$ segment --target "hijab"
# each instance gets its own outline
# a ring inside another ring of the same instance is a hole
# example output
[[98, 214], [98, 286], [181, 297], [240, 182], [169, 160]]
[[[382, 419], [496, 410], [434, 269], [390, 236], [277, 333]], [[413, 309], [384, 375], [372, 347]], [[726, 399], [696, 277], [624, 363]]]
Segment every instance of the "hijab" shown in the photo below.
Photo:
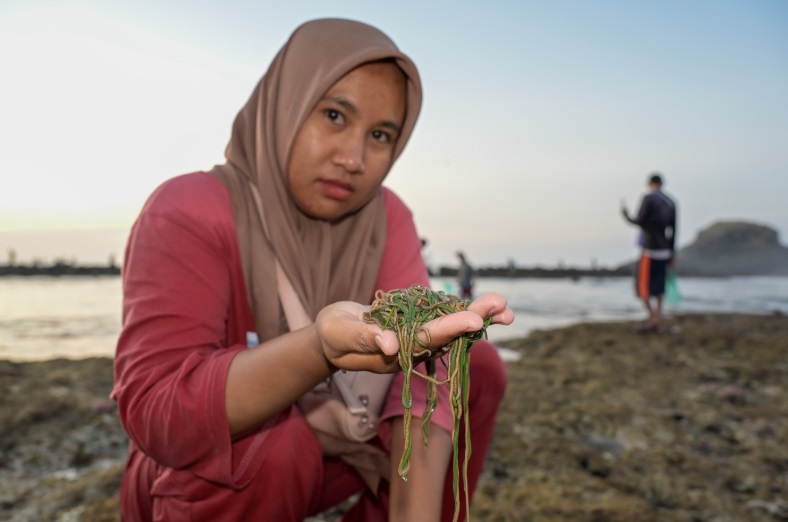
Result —
[[[401, 69], [407, 80], [406, 116], [392, 158], [392, 164], [401, 153], [413, 130], [422, 102], [420, 78], [413, 62], [384, 34], [374, 27], [355, 21], [339, 19], [321, 19], [307, 22], [296, 29], [278, 53], [234, 121], [231, 137], [225, 152], [226, 162], [213, 168], [211, 173], [218, 177], [230, 194], [247, 294], [260, 343], [288, 331], [277, 293], [275, 265], [277, 258], [311, 320], [326, 305], [343, 300], [367, 303], [372, 299], [386, 239], [386, 219], [382, 192], [380, 187], [361, 208], [335, 222], [329, 222], [309, 217], [297, 207], [288, 192], [288, 157], [298, 132], [312, 109], [333, 84], [355, 68], [366, 63], [390, 59]], [[265, 222], [261, 222], [256, 201], [258, 194]]]

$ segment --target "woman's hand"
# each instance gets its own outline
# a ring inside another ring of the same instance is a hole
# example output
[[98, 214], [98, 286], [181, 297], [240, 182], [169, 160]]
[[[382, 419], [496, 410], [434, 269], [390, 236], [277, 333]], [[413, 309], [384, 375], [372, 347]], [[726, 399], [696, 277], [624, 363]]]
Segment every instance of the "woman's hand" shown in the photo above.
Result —
[[[384, 330], [375, 324], [366, 323], [361, 317], [370, 307], [351, 302], [338, 302], [324, 308], [318, 315], [315, 322], [324, 353], [329, 363], [341, 369], [357, 371], [362, 370], [380, 373], [389, 373], [398, 370], [397, 355], [399, 344], [395, 331]], [[427, 333], [419, 332], [419, 336], [422, 341], [427, 342], [432, 350], [444, 346], [462, 334], [477, 331], [483, 328], [485, 319], [492, 318], [492, 324], [511, 324], [514, 319], [514, 313], [507, 305], [506, 299], [499, 294], [489, 293], [472, 302], [467, 310], [440, 317], [424, 324], [423, 328]]]
[[348, 301], [342, 301], [327, 306], [320, 311], [315, 320], [315, 324], [324, 355], [329, 363], [340, 369], [356, 371], [370, 371], [378, 373], [390, 373], [396, 370], [398, 345], [395, 332], [385, 331], [375, 324], [366, 323], [362, 316], [371, 307]]

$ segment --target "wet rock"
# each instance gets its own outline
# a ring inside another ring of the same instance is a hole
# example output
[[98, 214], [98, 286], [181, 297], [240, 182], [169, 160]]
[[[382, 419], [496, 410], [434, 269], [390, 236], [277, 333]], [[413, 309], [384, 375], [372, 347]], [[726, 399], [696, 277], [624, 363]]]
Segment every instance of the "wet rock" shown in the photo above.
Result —
[[[788, 493], [788, 458], [784, 448], [788, 435], [788, 403], [786, 399], [788, 323], [783, 317], [703, 314], [674, 317], [667, 325], [669, 334], [643, 337], [631, 332], [631, 323], [582, 324], [556, 331], [535, 332], [509, 346], [523, 353], [519, 361], [508, 364], [509, 384], [486, 467], [511, 477], [511, 481], [492, 481], [485, 470], [473, 509], [479, 520], [585, 521], [590, 520], [669, 521], [732, 521], [774, 522], [783, 514], [781, 501]], [[507, 519], [511, 502], [522, 506], [522, 514]]]

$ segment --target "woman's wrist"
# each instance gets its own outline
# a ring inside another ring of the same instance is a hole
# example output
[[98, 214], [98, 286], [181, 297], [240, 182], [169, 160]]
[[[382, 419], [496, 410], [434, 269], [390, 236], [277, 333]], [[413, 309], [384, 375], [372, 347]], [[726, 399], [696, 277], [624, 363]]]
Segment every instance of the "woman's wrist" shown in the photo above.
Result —
[[325, 353], [322, 340], [319, 334], [317, 326], [313, 323], [306, 327], [310, 332], [313, 341], [309, 343], [316, 362], [321, 369], [321, 371], [325, 371], [326, 378], [336, 372], [339, 368], [333, 365]]

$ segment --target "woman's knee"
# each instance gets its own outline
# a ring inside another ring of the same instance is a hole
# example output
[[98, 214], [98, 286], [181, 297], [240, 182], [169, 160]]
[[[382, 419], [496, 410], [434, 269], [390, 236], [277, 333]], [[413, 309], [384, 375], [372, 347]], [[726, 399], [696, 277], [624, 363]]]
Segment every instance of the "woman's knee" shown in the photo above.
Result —
[[298, 409], [293, 407], [288, 418], [274, 428], [273, 436], [265, 440], [266, 449], [264, 458], [257, 464], [260, 468], [251, 487], [254, 492], [251, 496], [259, 502], [264, 500], [270, 507], [270, 520], [295, 520], [297, 516], [302, 518], [315, 510], [320, 500], [324, 480], [323, 457], [319, 442], [313, 430]]
[[485, 340], [480, 340], [471, 347], [470, 366], [471, 395], [476, 391], [485, 399], [493, 400], [497, 403], [501, 401], [505, 393], [507, 381], [507, 374], [505, 365], [495, 345]]
[[272, 470], [288, 472], [292, 468], [304, 468], [312, 470], [322, 468], [323, 453], [315, 432], [297, 408], [293, 407], [287, 419], [274, 428], [275, 434], [271, 441], [272, 446], [266, 454], [264, 466]]

